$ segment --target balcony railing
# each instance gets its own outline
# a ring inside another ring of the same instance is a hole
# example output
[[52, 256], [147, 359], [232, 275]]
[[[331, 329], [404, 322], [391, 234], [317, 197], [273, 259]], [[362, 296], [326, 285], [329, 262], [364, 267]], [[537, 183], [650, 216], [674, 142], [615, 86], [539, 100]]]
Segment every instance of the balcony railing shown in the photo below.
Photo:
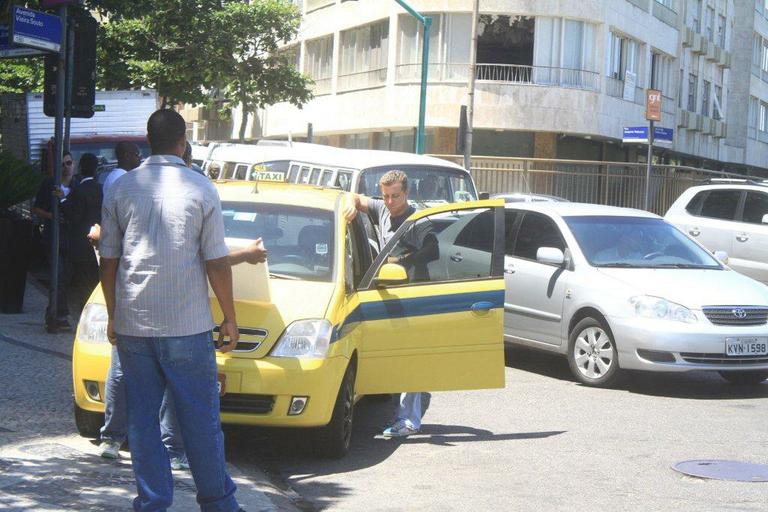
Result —
[[338, 82], [337, 86], [339, 92], [377, 87], [385, 85], [387, 74], [387, 67], [358, 72], [342, 74], [338, 75]]
[[607, 77], [606, 86], [606, 94], [610, 96], [619, 98], [631, 101], [637, 104], [644, 105], [645, 103], [644, 89], [639, 86], [635, 86], [633, 91], [631, 91], [629, 98], [625, 98], [624, 92], [626, 81], [620, 80], [611, 77]]
[[314, 83], [311, 87], [314, 96], [326, 95], [332, 93], [332, 80], [331, 76], [326, 78], [313, 78]]
[[[482, 81], [497, 82], [511, 84], [524, 84], [573, 88], [599, 91], [600, 87], [599, 78], [599, 73], [584, 70], [538, 66], [533, 66], [502, 64], [486, 64], [482, 63], [476, 65], [476, 79]], [[429, 65], [429, 81], [455, 82], [465, 83], [469, 76], [469, 64], [437, 63]], [[398, 82], [416, 81], [420, 78], [421, 64], [402, 64], [397, 66], [397, 78]]]

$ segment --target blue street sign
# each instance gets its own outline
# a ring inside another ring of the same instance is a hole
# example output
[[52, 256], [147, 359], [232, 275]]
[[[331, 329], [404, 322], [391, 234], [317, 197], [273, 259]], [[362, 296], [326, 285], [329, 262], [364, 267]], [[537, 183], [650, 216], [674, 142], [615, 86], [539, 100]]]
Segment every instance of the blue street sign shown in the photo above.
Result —
[[16, 46], [10, 43], [10, 30], [9, 25], [5, 24], [0, 26], [0, 58], [12, 58], [32, 56], [45, 54], [46, 52], [30, 48]]
[[[622, 141], [625, 143], [639, 143], [648, 144], [648, 126], [640, 126], [638, 127], [624, 127]], [[671, 144], [673, 140], [673, 129], [660, 127], [654, 127], [654, 144]]]
[[16, 6], [13, 6], [11, 33], [11, 41], [15, 44], [55, 52], [59, 52], [62, 33], [61, 19], [57, 16]]

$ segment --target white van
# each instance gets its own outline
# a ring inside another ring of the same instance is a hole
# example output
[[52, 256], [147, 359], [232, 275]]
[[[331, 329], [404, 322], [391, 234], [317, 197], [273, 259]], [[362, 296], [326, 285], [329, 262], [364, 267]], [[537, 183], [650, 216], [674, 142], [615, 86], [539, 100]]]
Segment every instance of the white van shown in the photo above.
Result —
[[475, 200], [479, 197], [470, 174], [463, 167], [448, 161], [423, 155], [399, 152], [376, 150], [345, 149], [315, 144], [278, 141], [261, 141], [256, 145], [234, 144], [221, 144], [213, 149], [205, 163], [204, 168], [209, 176], [216, 179], [252, 180], [256, 179], [331, 186], [373, 197], [379, 195], [378, 181], [385, 172], [395, 169], [405, 172], [409, 179], [409, 200], [423, 207], [446, 203]]

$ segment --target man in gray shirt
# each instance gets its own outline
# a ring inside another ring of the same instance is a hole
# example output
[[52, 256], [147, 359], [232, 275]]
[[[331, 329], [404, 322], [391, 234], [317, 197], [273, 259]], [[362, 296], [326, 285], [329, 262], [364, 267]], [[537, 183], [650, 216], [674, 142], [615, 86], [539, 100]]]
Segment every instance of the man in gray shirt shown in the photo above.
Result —
[[[181, 158], [186, 144], [184, 119], [173, 110], [157, 110], [148, 120], [147, 128], [152, 154], [140, 167], [120, 178], [120, 186], [111, 188], [104, 199], [100, 248], [101, 261], [100, 276], [108, 313], [107, 337], [117, 345], [126, 385], [128, 412], [128, 435], [138, 492], [133, 504], [135, 510], [162, 510], [172, 505], [173, 481], [168, 457], [160, 435], [159, 412], [166, 386], [172, 394], [191, 471], [197, 487], [197, 499], [202, 511], [236, 511], [239, 507], [234, 496], [236, 488], [225, 469], [223, 436], [220, 424], [215, 347], [226, 353], [234, 348], [239, 338], [232, 292], [232, 278], [219, 199], [212, 182], [188, 169]], [[213, 322], [209, 304], [206, 275], [224, 315], [218, 341], [215, 345], [212, 335]]]

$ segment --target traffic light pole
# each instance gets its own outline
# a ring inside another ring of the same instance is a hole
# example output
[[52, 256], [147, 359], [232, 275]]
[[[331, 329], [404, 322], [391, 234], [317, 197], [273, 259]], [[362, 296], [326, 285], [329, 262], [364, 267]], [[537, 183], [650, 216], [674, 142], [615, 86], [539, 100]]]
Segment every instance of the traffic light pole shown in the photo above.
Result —
[[[65, 95], [60, 93], [65, 89], [66, 76], [66, 64], [68, 32], [65, 28], [62, 32], [60, 50], [58, 54], [57, 77], [56, 112], [54, 130], [55, 143], [54, 150], [54, 190], [59, 190], [61, 183], [63, 140], [63, 123], [65, 100]], [[59, 265], [60, 225], [59, 197], [52, 196], [52, 226], [50, 291], [47, 323], [50, 330], [55, 331], [57, 324], [59, 280], [59, 274], [62, 270]], [[66, 4], [59, 7], [59, 15], [61, 19], [62, 27], [67, 27], [68, 8]]]
[[65, 121], [63, 150], [70, 151], [70, 137], [71, 125], [72, 103], [73, 75], [74, 69], [74, 47], [76, 23], [76, 18], [72, 17], [66, 25], [67, 39], [66, 80], [65, 78], [65, 105], [64, 109], [65, 115]]

